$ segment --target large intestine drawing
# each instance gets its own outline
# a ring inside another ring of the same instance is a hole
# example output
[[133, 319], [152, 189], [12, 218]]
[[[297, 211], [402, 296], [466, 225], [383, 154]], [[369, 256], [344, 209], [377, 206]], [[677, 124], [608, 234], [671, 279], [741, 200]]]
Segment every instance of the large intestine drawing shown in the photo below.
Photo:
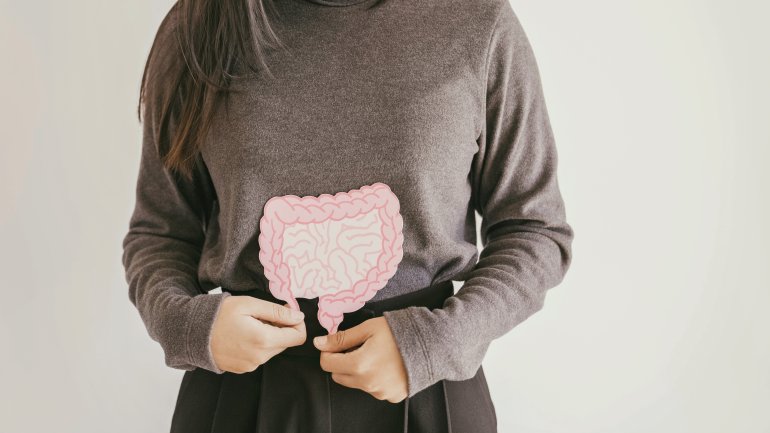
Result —
[[273, 296], [286, 302], [294, 309], [300, 309], [296, 298], [318, 298], [318, 321], [330, 333], [335, 333], [345, 314], [359, 309], [381, 289], [394, 274], [403, 257], [403, 221], [398, 198], [386, 184], [377, 182], [346, 192], [299, 197], [295, 195], [273, 196], [266, 202], [260, 224], [259, 244], [260, 248], [259, 256]]

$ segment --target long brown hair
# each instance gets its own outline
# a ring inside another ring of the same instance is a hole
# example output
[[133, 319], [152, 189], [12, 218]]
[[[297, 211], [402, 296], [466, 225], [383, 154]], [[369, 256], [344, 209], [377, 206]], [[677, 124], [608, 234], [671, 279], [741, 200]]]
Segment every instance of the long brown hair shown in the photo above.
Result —
[[[202, 143], [211, 125], [211, 119], [220, 102], [229, 95], [231, 80], [239, 77], [232, 74], [235, 63], [239, 62], [255, 73], [262, 69], [270, 72], [263, 55], [266, 48], [283, 45], [269, 24], [267, 7], [274, 8], [273, 0], [178, 0], [169, 11], [160, 27], [171, 23], [175, 48], [169, 53], [161, 52], [160, 37], [156, 37], [146, 61], [140, 87], [138, 117], [142, 122], [142, 109], [148, 99], [159, 106], [153, 107], [158, 114], [156, 131], [159, 148], [165, 166], [190, 178]], [[159, 66], [151, 69], [156, 61]], [[173, 136], [169, 137], [170, 128]]]

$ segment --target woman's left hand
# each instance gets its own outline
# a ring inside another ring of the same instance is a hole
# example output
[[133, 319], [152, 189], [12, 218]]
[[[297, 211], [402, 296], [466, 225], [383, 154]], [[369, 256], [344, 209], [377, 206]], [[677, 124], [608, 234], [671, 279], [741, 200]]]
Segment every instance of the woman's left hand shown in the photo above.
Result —
[[[408, 394], [407, 374], [401, 355], [385, 318], [381, 316], [369, 319], [351, 328], [313, 339], [315, 347], [321, 350], [320, 361], [321, 368], [330, 373], [333, 380], [342, 385], [363, 390], [378, 399], [396, 403], [405, 399]], [[324, 343], [318, 340], [326, 336]]]

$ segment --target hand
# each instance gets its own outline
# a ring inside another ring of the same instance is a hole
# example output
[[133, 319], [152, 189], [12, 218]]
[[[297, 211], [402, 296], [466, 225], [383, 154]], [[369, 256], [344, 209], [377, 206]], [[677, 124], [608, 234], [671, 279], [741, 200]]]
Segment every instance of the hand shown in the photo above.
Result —
[[[392, 403], [400, 402], [408, 396], [408, 386], [406, 369], [394, 338], [385, 318], [380, 316], [365, 321], [354, 327], [314, 339], [314, 345], [321, 351], [320, 364], [323, 370], [332, 373], [331, 377], [336, 382], [347, 387], [360, 389], [380, 400], [386, 400]], [[318, 341], [325, 336], [325, 344]]]
[[228, 296], [223, 301], [212, 328], [211, 347], [215, 363], [221, 370], [236, 373], [242, 373], [252, 371], [286, 348], [303, 344], [306, 339], [306, 328], [302, 312], [289, 308], [287, 304], [281, 305], [250, 296]]

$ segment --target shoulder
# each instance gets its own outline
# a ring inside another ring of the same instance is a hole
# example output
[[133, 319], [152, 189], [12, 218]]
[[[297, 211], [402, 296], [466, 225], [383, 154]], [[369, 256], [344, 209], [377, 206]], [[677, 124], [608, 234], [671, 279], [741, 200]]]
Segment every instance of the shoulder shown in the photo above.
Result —
[[444, 5], [446, 10], [463, 19], [478, 32], [492, 31], [500, 17], [511, 14], [513, 9], [509, 0], [476, 0], [472, 1], [462, 0], [437, 0]]
[[430, 4], [430, 8], [434, 10], [440, 10], [444, 14], [450, 14], [455, 17], [461, 19], [476, 31], [483, 31], [485, 28], [490, 29], [494, 23], [495, 19], [497, 15], [506, 4], [510, 7], [508, 0], [475, 0], [471, 1], [465, 0], [432, 0], [424, 4]]
[[532, 49], [528, 35], [518, 16], [509, 0], [484, 0], [489, 4], [493, 5], [494, 13], [489, 29], [487, 44], [487, 61], [493, 61], [492, 57], [499, 56], [510, 56], [514, 55], [521, 60], [530, 61], [529, 57], [533, 57]]
[[157, 34], [167, 36], [174, 32], [178, 18], [180, 6], [179, 1], [175, 1], [171, 6], [163, 18], [157, 30]]
[[482, 0], [479, 3], [481, 25], [486, 29], [490, 44], [494, 44], [496, 39], [508, 39], [510, 43], [527, 37], [518, 16], [509, 0]]
[[145, 67], [142, 78], [141, 102], [143, 106], [145, 119], [154, 124], [158, 123], [162, 104], [169, 96], [169, 92], [173, 91], [175, 81], [178, 77], [178, 72], [183, 62], [183, 56], [177, 35], [177, 28], [176, 24], [178, 11], [178, 2], [175, 2], [163, 17], [155, 32], [146, 60]]
[[431, 9], [435, 19], [440, 22], [453, 27], [452, 34], [456, 34], [459, 30], [475, 43], [475, 48], [483, 50], [493, 43], [501, 36], [515, 39], [523, 34], [523, 30], [509, 0], [433, 0], [424, 2], [425, 6]]
[[174, 2], [161, 21], [156, 30], [149, 56], [150, 64], [153, 69], [166, 69], [175, 58], [181, 55], [180, 47], [177, 29], [177, 25], [179, 10], [179, 2]]

